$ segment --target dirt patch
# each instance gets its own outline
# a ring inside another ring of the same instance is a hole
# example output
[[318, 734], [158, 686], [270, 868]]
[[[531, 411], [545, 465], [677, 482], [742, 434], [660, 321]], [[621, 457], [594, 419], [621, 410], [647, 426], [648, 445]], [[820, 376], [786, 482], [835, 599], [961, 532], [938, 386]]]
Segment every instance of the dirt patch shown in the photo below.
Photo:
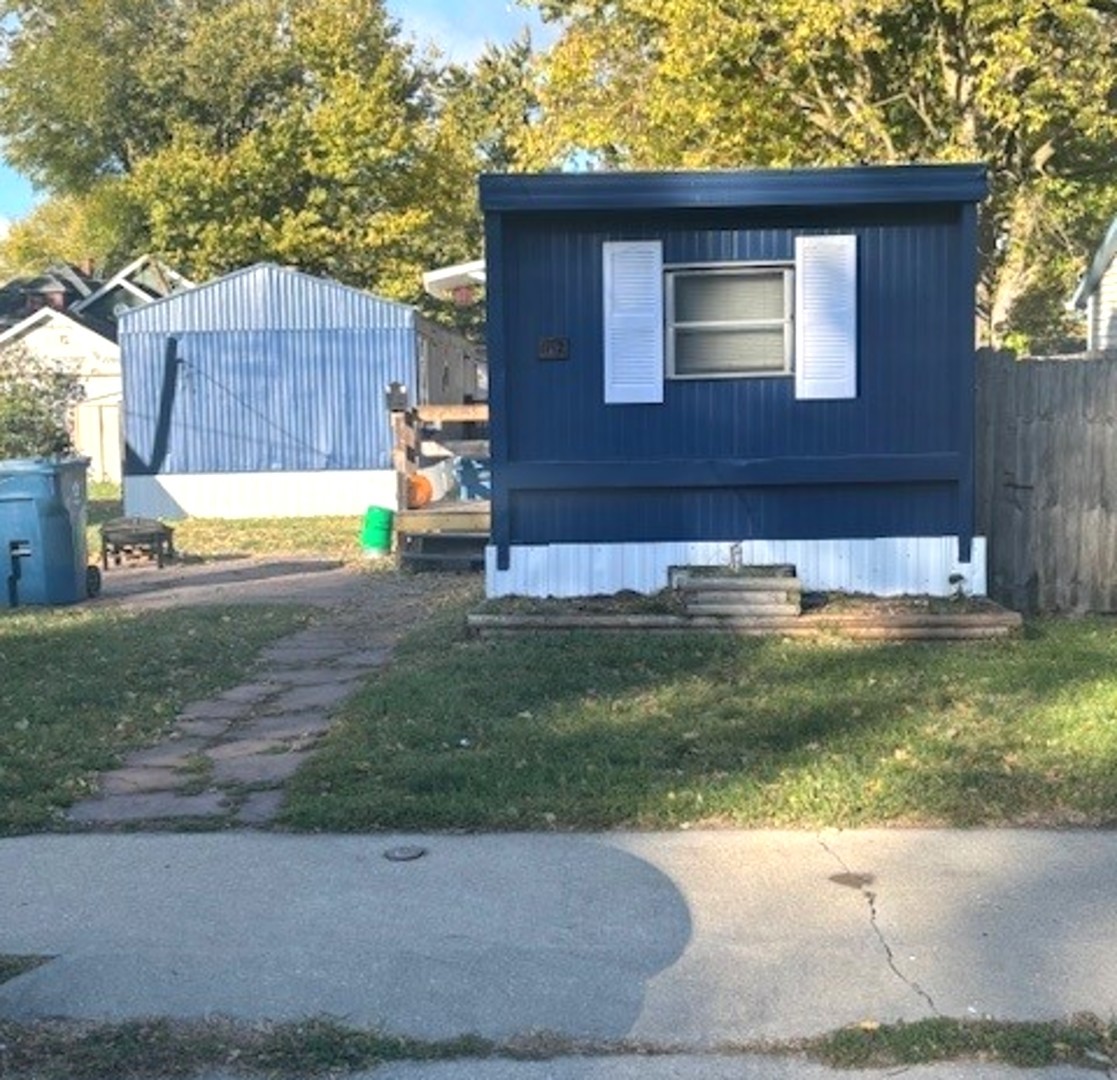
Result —
[[[669, 588], [649, 595], [624, 590], [616, 594], [574, 598], [503, 597], [485, 601], [475, 609], [478, 614], [541, 614], [565, 615], [586, 614], [613, 615], [682, 615], [687, 611], [681, 590]], [[938, 597], [910, 595], [883, 597], [865, 594], [812, 592], [801, 595], [803, 614], [872, 615], [951, 615], [993, 613], [1003, 610], [997, 603], [982, 597]]]
[[802, 598], [803, 614], [880, 615], [952, 615], [996, 613], [1004, 610], [1001, 606], [985, 597], [958, 596], [952, 597], [936, 597], [923, 595], [879, 596], [864, 594], [833, 592], [829, 593], [803, 593]]

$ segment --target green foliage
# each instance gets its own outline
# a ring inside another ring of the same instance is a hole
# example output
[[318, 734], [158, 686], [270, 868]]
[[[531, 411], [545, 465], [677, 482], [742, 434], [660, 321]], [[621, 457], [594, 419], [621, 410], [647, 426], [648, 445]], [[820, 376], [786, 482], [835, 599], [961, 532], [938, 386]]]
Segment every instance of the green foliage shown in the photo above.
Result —
[[1048, 322], [1059, 322], [1053, 299], [1065, 300], [1087, 249], [1117, 207], [1117, 180], [1111, 167], [1117, 153], [1117, 9], [1098, 0], [896, 0], [767, 0], [544, 0], [543, 13], [565, 18], [562, 37], [548, 58], [542, 88], [543, 122], [534, 133], [534, 163], [559, 162], [580, 151], [609, 166], [696, 168], [974, 160], [988, 164], [992, 186], [981, 227], [982, 287], [979, 297], [987, 335], [995, 339], [1017, 326], [1017, 308], [1030, 296], [1039, 296]]
[[43, 268], [57, 262], [80, 264], [88, 261], [98, 268], [116, 268], [131, 260], [134, 253], [146, 250], [148, 241], [142, 208], [135, 203], [126, 185], [118, 179], [105, 179], [92, 183], [85, 193], [56, 195], [49, 198], [12, 226], [7, 236], [0, 241], [0, 264], [10, 276], [40, 273]]
[[202, 278], [262, 259], [275, 260], [404, 299], [417, 298], [421, 274], [441, 246], [464, 259], [472, 236], [472, 185], [467, 160], [450, 145], [438, 123], [426, 88], [433, 75], [414, 62], [378, 3], [319, 2], [286, 4], [287, 32], [275, 48], [300, 70], [298, 83], [273, 96], [268, 108], [232, 140], [211, 125], [188, 120], [175, 125], [166, 146], [144, 158], [134, 170], [133, 187], [149, 211], [154, 246], [191, 274]]
[[70, 411], [82, 398], [83, 391], [75, 374], [31, 356], [24, 348], [17, 344], [0, 351], [0, 459], [47, 456], [66, 453], [72, 448], [68, 423]]
[[481, 56], [470, 67], [451, 66], [445, 74], [442, 90], [446, 101], [446, 115], [457, 136], [474, 155], [479, 169], [484, 172], [507, 172], [525, 168], [528, 135], [539, 118], [538, 59], [526, 30], [523, 35], [507, 46], [487, 45]]
[[[449, 118], [448, 98], [466, 95], [470, 76], [452, 90], [431, 61], [414, 56], [378, 0], [182, 0], [170, 6], [158, 0], [0, 0], [8, 58], [0, 67], [0, 130], [11, 162], [69, 202], [43, 209], [43, 224], [63, 218], [64, 255], [84, 246], [83, 256], [113, 249], [156, 250], [189, 275], [201, 280], [260, 260], [275, 260], [408, 301], [420, 297], [422, 269], [476, 256], [480, 238], [474, 179], [475, 157], [458, 121]], [[46, 247], [40, 227], [13, 238], [9, 262]], [[128, 209], [108, 216], [114, 227], [101, 236], [100, 198], [110, 193]]]

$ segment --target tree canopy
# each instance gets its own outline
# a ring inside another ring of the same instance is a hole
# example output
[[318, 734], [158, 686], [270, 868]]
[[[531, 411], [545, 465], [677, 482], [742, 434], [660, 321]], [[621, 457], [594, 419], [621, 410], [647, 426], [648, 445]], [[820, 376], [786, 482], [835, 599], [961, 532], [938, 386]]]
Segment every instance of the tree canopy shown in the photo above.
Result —
[[0, 68], [0, 128], [10, 161], [52, 192], [83, 202], [116, 186], [120, 201], [141, 211], [143, 242], [200, 279], [263, 259], [272, 259], [411, 300], [431, 259], [472, 257], [479, 234], [474, 206], [472, 154], [442, 117], [435, 89], [441, 73], [404, 43], [378, 0], [9, 0], [0, 4], [5, 19], [7, 60]]
[[0, 135], [10, 161], [57, 197], [14, 232], [7, 249], [71, 258], [150, 247], [198, 279], [268, 258], [411, 301], [418, 298], [421, 270], [477, 256], [480, 246], [476, 172], [565, 167], [574, 161], [607, 168], [701, 168], [978, 160], [989, 167], [992, 193], [981, 214], [979, 307], [989, 339], [1028, 345], [1059, 340], [1063, 303], [1087, 254], [1117, 209], [1117, 0], [527, 0], [561, 28], [557, 43], [540, 56], [527, 39], [489, 48], [470, 66], [447, 65], [406, 45], [380, 0], [0, 0]]
[[[981, 161], [989, 167], [992, 192], [982, 216], [980, 305], [992, 336], [1003, 336], [1026, 314], [1035, 318], [1036, 296], [1065, 293], [1070, 275], [1107, 216], [1117, 210], [1117, 5], [1105, 0], [538, 0], [545, 16], [567, 20], [561, 37], [547, 59], [541, 93], [543, 119], [534, 139], [536, 163], [586, 153], [610, 167], [689, 168], [951, 161]], [[1039, 304], [1042, 320], [1056, 316], [1049, 302]]]

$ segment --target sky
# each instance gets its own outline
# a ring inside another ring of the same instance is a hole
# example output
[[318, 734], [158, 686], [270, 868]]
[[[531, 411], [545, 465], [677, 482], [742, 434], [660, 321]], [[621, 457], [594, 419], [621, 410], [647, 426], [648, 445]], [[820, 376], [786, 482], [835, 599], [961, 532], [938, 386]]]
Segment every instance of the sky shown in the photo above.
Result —
[[[404, 37], [423, 45], [432, 42], [454, 61], [465, 62], [477, 56], [487, 42], [506, 43], [514, 39], [525, 25], [530, 25], [536, 44], [547, 44], [553, 37], [552, 31], [543, 28], [535, 12], [518, 6], [514, 0], [387, 0], [388, 11], [401, 23]], [[28, 213], [37, 197], [28, 181], [5, 166], [0, 159], [0, 236], [6, 231], [8, 223]]]

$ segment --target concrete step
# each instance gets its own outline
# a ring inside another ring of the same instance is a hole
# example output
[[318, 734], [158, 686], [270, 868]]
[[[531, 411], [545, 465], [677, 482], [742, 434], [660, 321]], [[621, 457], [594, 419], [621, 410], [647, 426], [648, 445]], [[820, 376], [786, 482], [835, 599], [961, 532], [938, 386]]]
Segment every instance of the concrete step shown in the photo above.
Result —
[[695, 603], [709, 603], [747, 606], [791, 603], [797, 605], [801, 602], [799, 589], [761, 590], [753, 592], [716, 589], [690, 590], [683, 591], [682, 598], [687, 605]]
[[701, 602], [688, 601], [685, 606], [688, 614], [696, 616], [722, 616], [746, 619], [757, 617], [795, 617], [800, 615], [800, 606], [796, 603], [732, 604], [701, 601]]
[[740, 593], [801, 591], [801, 584], [796, 577], [739, 577], [727, 575], [723, 577], [706, 576], [677, 578], [674, 586], [684, 592], [719, 591]]

